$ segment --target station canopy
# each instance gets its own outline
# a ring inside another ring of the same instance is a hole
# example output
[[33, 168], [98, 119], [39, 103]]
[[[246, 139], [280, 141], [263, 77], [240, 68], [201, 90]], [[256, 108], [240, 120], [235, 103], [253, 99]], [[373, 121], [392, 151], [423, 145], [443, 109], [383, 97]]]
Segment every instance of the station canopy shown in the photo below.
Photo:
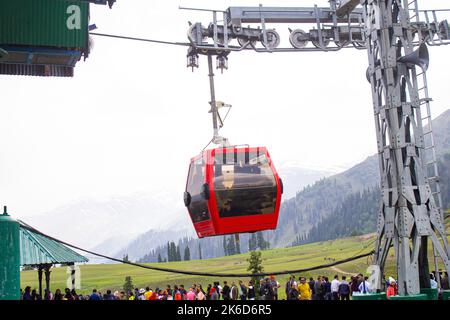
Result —
[[27, 228], [29, 226], [20, 220], [20, 228], [21, 266], [37, 266], [42, 265], [65, 264], [83, 263], [88, 262], [87, 258], [79, 254], [73, 250], [58, 242], [36, 233]]

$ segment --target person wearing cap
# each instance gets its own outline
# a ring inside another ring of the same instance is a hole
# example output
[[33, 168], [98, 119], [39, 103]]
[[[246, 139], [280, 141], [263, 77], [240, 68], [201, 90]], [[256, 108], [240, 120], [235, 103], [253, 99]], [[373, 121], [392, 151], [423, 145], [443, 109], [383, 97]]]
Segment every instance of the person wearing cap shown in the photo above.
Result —
[[396, 291], [396, 283], [395, 279], [394, 279], [390, 277], [390, 285], [387, 290], [386, 293], [387, 299], [390, 299], [391, 296], [395, 296], [397, 294]]
[[146, 289], [142, 288], [139, 290], [138, 300], [146, 300], [145, 297], [145, 295], [144, 295], [146, 291], [144, 290]]

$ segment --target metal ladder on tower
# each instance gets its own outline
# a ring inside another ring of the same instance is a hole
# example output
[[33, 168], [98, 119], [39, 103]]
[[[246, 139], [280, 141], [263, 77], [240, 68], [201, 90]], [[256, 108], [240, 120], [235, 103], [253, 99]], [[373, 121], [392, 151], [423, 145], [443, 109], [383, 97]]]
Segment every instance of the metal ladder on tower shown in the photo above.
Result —
[[[428, 95], [428, 91], [427, 80], [425, 71], [421, 71], [421, 73], [417, 74], [417, 82], [419, 86], [419, 115], [421, 118], [421, 122], [423, 130], [424, 148], [424, 167], [431, 191], [432, 197], [434, 199], [435, 207], [438, 211], [444, 224], [444, 212], [439, 179], [438, 164], [436, 155], [435, 142], [433, 132], [433, 128], [430, 107], [430, 103], [432, 100]], [[442, 286], [438, 270], [438, 262], [436, 249], [434, 245], [432, 245], [433, 249], [433, 259], [435, 272], [434, 275], [440, 289]]]
[[425, 161], [424, 166], [427, 178], [429, 183], [436, 207], [443, 218], [443, 212], [441, 192], [439, 181], [438, 163], [437, 160], [435, 140], [433, 133], [433, 128], [430, 103], [433, 100], [429, 97], [426, 72], [421, 71], [417, 76], [417, 81], [419, 88], [419, 99], [421, 123], [423, 128], [424, 146], [423, 152]]
[[[434, 200], [437, 209], [443, 219], [443, 213], [441, 191], [439, 183], [439, 176], [433, 129], [430, 104], [432, 100], [429, 95], [427, 80], [427, 75], [425, 70], [420, 70], [420, 72], [416, 74], [416, 85], [418, 86], [419, 96], [419, 109], [420, 121], [422, 126], [424, 142], [424, 158], [425, 160], [424, 167], [426, 174]], [[412, 0], [408, 2], [408, 9], [410, 16], [410, 20], [418, 22], [421, 20], [418, 0]], [[419, 31], [419, 43], [424, 40], [422, 35]], [[428, 22], [428, 16], [426, 12], [424, 13], [427, 15], [426, 19]]]
[[[424, 154], [424, 163], [423, 165], [431, 191], [435, 206], [444, 222], [444, 211], [439, 180], [438, 164], [437, 160], [431, 113], [431, 109], [430, 104], [432, 100], [429, 95], [427, 80], [426, 70], [422, 70], [416, 74], [415, 80], [418, 90], [419, 107], [418, 114], [423, 132]], [[410, 15], [410, 21], [420, 22], [420, 12], [417, 0], [408, 1], [408, 11]], [[438, 270], [438, 265], [437, 254], [435, 246], [433, 244], [433, 259], [435, 271], [435, 278], [438, 284], [438, 288], [442, 286]], [[418, 31], [418, 37], [419, 43], [424, 41], [422, 33]], [[428, 25], [429, 21], [428, 12], [425, 12], [425, 17]], [[433, 13], [434, 18], [436, 17], [434, 11]], [[430, 39], [433, 39], [432, 34]]]

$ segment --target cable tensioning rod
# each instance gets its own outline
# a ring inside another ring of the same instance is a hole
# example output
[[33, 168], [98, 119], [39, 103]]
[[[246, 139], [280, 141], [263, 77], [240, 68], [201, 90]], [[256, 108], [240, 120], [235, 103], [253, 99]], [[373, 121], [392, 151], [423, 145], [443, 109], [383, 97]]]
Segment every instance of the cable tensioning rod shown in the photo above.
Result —
[[92, 35], [106, 37], [122, 39], [126, 40], [130, 40], [147, 42], [163, 44], [171, 45], [186, 46], [191, 46], [191, 43], [174, 42], [158, 40], [149, 39], [133, 37], [116, 35], [90, 32], [89, 34]]
[[21, 225], [21, 227], [30, 231], [67, 246], [87, 253], [113, 261], [138, 267], [151, 270], [165, 272], [189, 275], [216, 277], [241, 278], [252, 277], [256, 276], [261, 277], [273, 275], [281, 275], [299, 273], [317, 270], [335, 266], [370, 256], [375, 252], [373, 250], [367, 253], [341, 260], [328, 264], [320, 265], [308, 268], [281, 271], [250, 274], [242, 273], [232, 274], [221, 274], [202, 272], [188, 271], [150, 266], [123, 260], [111, 257], [78, 247], [45, 234], [28, 225]]
[[209, 53], [208, 58], [209, 80], [210, 85], [210, 89], [211, 103], [210, 101], [213, 121], [213, 141], [219, 134], [219, 132], [217, 120], [218, 113], [216, 101], [215, 90], [214, 79], [214, 75], [212, 61], [212, 57]]

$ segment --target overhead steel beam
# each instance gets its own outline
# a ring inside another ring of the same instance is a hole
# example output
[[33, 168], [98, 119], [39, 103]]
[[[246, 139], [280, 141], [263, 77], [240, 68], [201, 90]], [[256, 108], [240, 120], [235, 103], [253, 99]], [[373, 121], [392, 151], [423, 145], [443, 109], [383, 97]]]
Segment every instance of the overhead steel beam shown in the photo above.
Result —
[[[238, 7], [231, 7], [227, 10], [228, 16], [228, 25], [239, 26], [243, 23], [260, 23], [262, 18], [267, 23], [316, 23], [318, 18], [323, 23], [333, 23], [333, 11], [328, 7], [317, 7], [317, 10], [313, 7]], [[349, 18], [339, 18], [337, 22], [342, 23], [349, 23]], [[356, 23], [359, 21], [356, 15], [352, 17], [350, 21]], [[362, 10], [355, 10], [354, 13], [358, 14], [362, 14]]]
[[348, 15], [360, 4], [360, 0], [343, 0], [341, 4], [337, 10], [336, 11], [337, 16], [340, 18], [344, 17]]

